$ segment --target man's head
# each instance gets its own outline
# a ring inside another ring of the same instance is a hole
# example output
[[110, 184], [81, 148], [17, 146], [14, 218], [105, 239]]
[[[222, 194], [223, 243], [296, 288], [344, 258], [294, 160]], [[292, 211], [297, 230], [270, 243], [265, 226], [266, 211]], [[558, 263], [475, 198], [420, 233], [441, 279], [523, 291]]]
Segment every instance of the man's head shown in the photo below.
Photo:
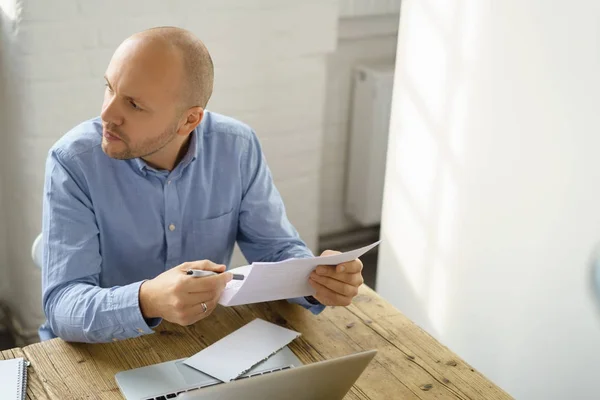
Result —
[[157, 161], [160, 168], [174, 154], [175, 158], [190, 132], [200, 123], [207, 103], [212, 93], [214, 72], [211, 58], [204, 44], [187, 30], [170, 27], [162, 27], [143, 31], [128, 38], [117, 48], [106, 71], [106, 87], [102, 111], [103, 131], [102, 148], [108, 156], [118, 159], [143, 157], [148, 161]]

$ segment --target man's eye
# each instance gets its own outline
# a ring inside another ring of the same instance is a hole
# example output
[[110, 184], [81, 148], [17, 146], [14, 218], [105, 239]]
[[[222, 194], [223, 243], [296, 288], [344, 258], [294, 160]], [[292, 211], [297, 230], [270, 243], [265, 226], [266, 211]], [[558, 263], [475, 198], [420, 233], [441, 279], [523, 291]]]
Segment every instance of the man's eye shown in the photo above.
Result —
[[135, 109], [136, 110], [140, 111], [142, 110], [135, 102], [131, 101], [129, 102], [131, 106], [131, 107]]
[[105, 83], [105, 87], [109, 90], [108, 91], [112, 93], [112, 89], [111, 88], [108, 84], [109, 83]]

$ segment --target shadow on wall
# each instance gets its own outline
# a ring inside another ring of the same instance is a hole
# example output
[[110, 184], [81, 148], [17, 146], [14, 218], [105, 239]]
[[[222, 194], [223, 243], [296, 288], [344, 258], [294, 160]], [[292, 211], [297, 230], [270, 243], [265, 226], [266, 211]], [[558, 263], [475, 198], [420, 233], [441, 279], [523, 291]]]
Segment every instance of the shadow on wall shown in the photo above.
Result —
[[[583, 398], [588, 388], [577, 384], [579, 378], [594, 370], [596, 346], [592, 346], [597, 322], [586, 320], [591, 296], [581, 294], [581, 265], [587, 261], [587, 241], [597, 241], [597, 192], [590, 192], [597, 177], [597, 159], [588, 145], [597, 142], [592, 129], [597, 122], [591, 99], [600, 83], [592, 78], [600, 59], [589, 33], [595, 28], [594, 14], [581, 3], [559, 29], [555, 23], [564, 18], [532, 1], [522, 7], [502, 6], [492, 11], [488, 2], [433, 2], [425, 0], [403, 3], [390, 140], [377, 289], [409, 317], [430, 332], [438, 330], [440, 340], [497, 383], [530, 399], [535, 392], [542, 398], [568, 398], [567, 392], [576, 391], [574, 398]], [[596, 256], [585, 267], [585, 285], [594, 289], [594, 315], [600, 310]], [[530, 58], [532, 43], [547, 47]], [[539, 11], [540, 17], [531, 31], [530, 21]], [[564, 34], [578, 25], [583, 27], [571, 36]], [[575, 363], [553, 363], [554, 359], [571, 359]], [[556, 132], [546, 127], [557, 124]]]
[[[469, 27], [463, 24], [464, 14], [469, 11], [463, 8], [434, 6], [427, 1], [402, 4], [411, 8], [409, 13], [401, 12], [399, 42], [386, 175], [385, 198], [395, 199], [393, 204], [384, 204], [382, 232], [383, 241], [380, 258], [377, 291], [390, 300], [418, 324], [438, 338], [445, 325], [446, 311], [451, 300], [447, 293], [448, 279], [448, 266], [457, 255], [453, 253], [460, 204], [458, 196], [457, 183], [465, 153], [463, 137], [465, 131], [466, 95], [465, 80], [451, 75], [457, 71], [465, 70], [468, 63], [468, 47], [475, 42], [469, 35]], [[455, 43], [467, 43], [463, 48], [458, 48]]]

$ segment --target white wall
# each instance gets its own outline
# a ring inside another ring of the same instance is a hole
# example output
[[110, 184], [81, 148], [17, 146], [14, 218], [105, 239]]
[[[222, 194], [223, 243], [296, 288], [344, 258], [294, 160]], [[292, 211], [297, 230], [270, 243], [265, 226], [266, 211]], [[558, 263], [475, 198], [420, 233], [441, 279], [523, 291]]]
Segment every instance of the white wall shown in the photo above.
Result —
[[[0, 180], [0, 302], [4, 302], [8, 294], [8, 290], [9, 286], [8, 281], [8, 270], [7, 255], [5, 222], [5, 219], [2, 196], [3, 197], [4, 186]], [[2, 157], [2, 152], [0, 152], [0, 157]]]
[[589, 258], [600, 237], [600, 134], [600, 90], [599, 3], [592, 0], [564, 2], [542, 0], [498, 1], [469, 0], [440, 2], [407, 0], [403, 3], [398, 48], [398, 58], [386, 178], [381, 247], [377, 287], [383, 296], [517, 399], [597, 399], [600, 317], [589, 288]]
[[340, 13], [343, 17], [338, 25], [338, 42], [336, 51], [329, 55], [327, 63], [328, 77], [326, 85], [325, 124], [323, 142], [320, 207], [319, 234], [336, 234], [359, 226], [346, 215], [344, 210], [345, 202], [345, 188], [347, 169], [347, 153], [350, 124], [354, 67], [361, 63], [386, 62], [393, 64], [396, 52], [399, 2], [371, 1], [340, 2]]
[[0, 0], [0, 116], [0, 144], [0, 187], [0, 302], [3, 303], [10, 297], [9, 288], [9, 261], [7, 251], [7, 238], [6, 234], [8, 229], [4, 204], [7, 193], [7, 189], [1, 171], [6, 170], [8, 166], [7, 160], [9, 143], [8, 136], [12, 129], [9, 123], [12, 112], [12, 101], [8, 94], [10, 82], [8, 78], [10, 74], [8, 61], [10, 57], [9, 49], [11, 44], [9, 39], [14, 26], [13, 21], [16, 10], [13, 0]]
[[397, 13], [400, 7], [401, 1], [399, 0], [339, 0], [339, 13], [341, 18], [383, 15]]
[[160, 0], [98, 2], [71, 0], [49, 2], [42, 0], [22, 0], [16, 8], [15, 54], [10, 63], [18, 66], [10, 78], [14, 84], [9, 95], [19, 107], [11, 132], [10, 163], [21, 167], [3, 171], [7, 193], [5, 204], [8, 219], [12, 298], [12, 306], [30, 332], [42, 319], [39, 294], [39, 275], [30, 262], [29, 246], [41, 227], [41, 199], [45, 158], [48, 148], [69, 129], [82, 120], [98, 115], [102, 98], [103, 74], [113, 52], [120, 42], [132, 33], [152, 26], [175, 25], [189, 29], [205, 41], [213, 57], [216, 69], [215, 92], [208, 108], [242, 119], [256, 129], [287, 207], [289, 216], [311, 248], [316, 249], [318, 232], [319, 174], [320, 169], [326, 65], [325, 55], [335, 49], [338, 11], [337, 1], [250, 0], [246, 1], [218, 0], [168, 2]]

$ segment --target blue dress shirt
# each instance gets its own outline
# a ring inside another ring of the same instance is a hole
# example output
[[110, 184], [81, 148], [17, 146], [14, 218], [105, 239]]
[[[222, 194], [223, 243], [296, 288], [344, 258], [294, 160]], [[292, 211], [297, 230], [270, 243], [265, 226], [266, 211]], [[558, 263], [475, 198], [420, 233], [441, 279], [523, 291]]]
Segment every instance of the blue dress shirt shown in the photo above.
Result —
[[[102, 124], [99, 118], [86, 121], [70, 131], [51, 148], [47, 157], [43, 205], [43, 255], [42, 284], [43, 306], [47, 321], [41, 327], [39, 333], [42, 340], [58, 336], [68, 341], [87, 342], [103, 342], [129, 338], [149, 333], [160, 323], [160, 319], [145, 320], [141, 314], [138, 294], [142, 282], [184, 262], [206, 259], [229, 266], [236, 240], [249, 262], [262, 261], [268, 262], [313, 256], [287, 218], [283, 202], [274, 184], [256, 135], [250, 127], [231, 118], [207, 111], [201, 124], [192, 132], [189, 148], [182, 161], [171, 171], [153, 169], [141, 159], [119, 160], [108, 157], [101, 148]], [[303, 306], [316, 314], [323, 310], [324, 306], [311, 304], [303, 298], [289, 300]]]

